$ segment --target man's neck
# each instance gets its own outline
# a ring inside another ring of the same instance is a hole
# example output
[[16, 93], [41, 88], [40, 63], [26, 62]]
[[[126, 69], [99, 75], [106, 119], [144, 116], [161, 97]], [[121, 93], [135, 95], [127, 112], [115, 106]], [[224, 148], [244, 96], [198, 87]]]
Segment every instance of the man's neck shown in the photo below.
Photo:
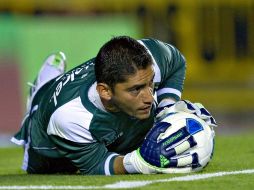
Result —
[[119, 112], [119, 109], [113, 104], [112, 103], [112, 102], [106, 100], [101, 98], [101, 101], [105, 109], [110, 112]]

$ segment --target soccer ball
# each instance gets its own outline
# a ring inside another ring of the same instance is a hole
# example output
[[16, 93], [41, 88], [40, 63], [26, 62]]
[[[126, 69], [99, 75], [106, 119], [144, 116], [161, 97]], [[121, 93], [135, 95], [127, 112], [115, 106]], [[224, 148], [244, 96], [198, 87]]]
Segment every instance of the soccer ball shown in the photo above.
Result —
[[204, 121], [198, 117], [196, 115], [184, 112], [167, 112], [167, 109], [164, 115], [156, 121], [154, 125], [145, 138], [141, 146], [139, 151], [141, 156], [145, 161], [153, 166], [164, 168], [182, 168], [187, 167], [192, 168], [191, 171], [198, 171], [205, 167], [208, 164], [212, 157], [214, 144], [214, 132], [212, 128]]
[[213, 155], [214, 145], [214, 139], [215, 133], [213, 129], [204, 121], [195, 115], [193, 114], [182, 112], [175, 112], [175, 113], [168, 116], [162, 120], [162, 122], [166, 122], [171, 124], [171, 125], [165, 133], [160, 135], [159, 138], [163, 138], [162, 139], [166, 137], [185, 126], [187, 130], [194, 138], [197, 144], [193, 147], [182, 153], [182, 155], [186, 154], [190, 154], [197, 153], [198, 157], [198, 162], [202, 169], [203, 168], [208, 164], [211, 159]]

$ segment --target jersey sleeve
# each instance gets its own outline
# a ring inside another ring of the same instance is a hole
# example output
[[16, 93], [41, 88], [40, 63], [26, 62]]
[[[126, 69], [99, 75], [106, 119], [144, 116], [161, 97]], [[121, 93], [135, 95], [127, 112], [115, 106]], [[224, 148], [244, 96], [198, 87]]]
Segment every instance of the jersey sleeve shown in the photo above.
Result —
[[60, 154], [67, 158], [71, 160], [74, 165], [78, 168], [81, 173], [81, 174], [98, 175], [112, 175], [114, 174], [113, 167], [113, 163], [115, 158], [118, 154], [112, 152], [108, 152], [108, 151], [104, 144], [98, 142], [88, 143], [79, 143], [70, 141], [54, 135], [50, 135], [50, 139], [54, 142], [57, 147]]
[[154, 64], [155, 76], [154, 80], [155, 84], [155, 89], [157, 94], [157, 98], [158, 102], [165, 98], [172, 98], [176, 100], [176, 101], [180, 100], [183, 89], [183, 86], [185, 78], [186, 68], [186, 64], [185, 59], [178, 49], [171, 45], [157, 40], [149, 39], [145, 39], [141, 41], [147, 48], [152, 57]]

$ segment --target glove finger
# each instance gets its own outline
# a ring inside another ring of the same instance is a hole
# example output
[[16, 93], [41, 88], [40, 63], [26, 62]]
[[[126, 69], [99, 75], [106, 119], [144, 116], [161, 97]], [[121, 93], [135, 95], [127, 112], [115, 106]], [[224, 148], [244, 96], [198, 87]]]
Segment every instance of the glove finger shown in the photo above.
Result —
[[214, 118], [212, 116], [210, 117], [209, 118], [204, 120], [210, 127], [217, 127], [217, 124]]
[[197, 112], [196, 115], [205, 121], [209, 126], [213, 127], [217, 127], [217, 124], [214, 118], [206, 108], [200, 103], [194, 103], [195, 107], [201, 111], [199, 112]]
[[196, 111], [193, 105], [193, 104], [186, 100], [181, 100], [183, 101], [179, 101], [175, 103], [175, 110], [178, 111], [182, 111], [188, 113], [195, 113]]
[[173, 158], [169, 159], [169, 161], [168, 165], [164, 165], [167, 167], [187, 167], [191, 165], [191, 166], [195, 166], [199, 165], [198, 158], [198, 154], [196, 153], [192, 153], [194, 154], [190, 154], [180, 155]]
[[197, 110], [198, 108], [199, 112], [197, 112], [197, 114], [200, 118], [204, 120], [209, 118], [212, 117], [209, 111], [200, 103], [194, 103], [194, 104]]
[[197, 143], [193, 136], [189, 136], [188, 138], [183, 140], [182, 142], [178, 143], [172, 147], [167, 147], [167, 148], [162, 150], [162, 154], [167, 158], [168, 158], [168, 159], [172, 157], [180, 154], [184, 152], [190, 148], [191, 148], [197, 145]]
[[215, 119], [211, 116], [210, 118], [210, 122], [211, 122], [210, 126], [217, 127], [217, 123]]
[[155, 127], [153, 127], [148, 133], [146, 137], [146, 139], [151, 139], [149, 140], [157, 141], [158, 137], [160, 134], [165, 132], [171, 125], [170, 123], [162, 122], [158, 122], [154, 124], [157, 126]]

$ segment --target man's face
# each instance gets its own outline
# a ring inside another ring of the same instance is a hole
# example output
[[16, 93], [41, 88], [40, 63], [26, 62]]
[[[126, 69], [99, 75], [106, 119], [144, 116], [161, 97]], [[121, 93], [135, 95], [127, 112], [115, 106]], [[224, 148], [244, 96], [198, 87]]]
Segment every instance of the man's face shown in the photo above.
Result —
[[147, 68], [142, 70], [138, 70], [135, 74], [128, 76], [126, 81], [122, 83], [118, 83], [115, 85], [114, 92], [111, 99], [111, 104], [117, 108], [117, 109], [126, 113], [131, 116], [135, 117], [139, 119], [144, 119], [148, 118], [150, 114], [153, 101], [153, 97], [152, 95], [153, 89], [153, 85], [154, 71], [151, 65]]

